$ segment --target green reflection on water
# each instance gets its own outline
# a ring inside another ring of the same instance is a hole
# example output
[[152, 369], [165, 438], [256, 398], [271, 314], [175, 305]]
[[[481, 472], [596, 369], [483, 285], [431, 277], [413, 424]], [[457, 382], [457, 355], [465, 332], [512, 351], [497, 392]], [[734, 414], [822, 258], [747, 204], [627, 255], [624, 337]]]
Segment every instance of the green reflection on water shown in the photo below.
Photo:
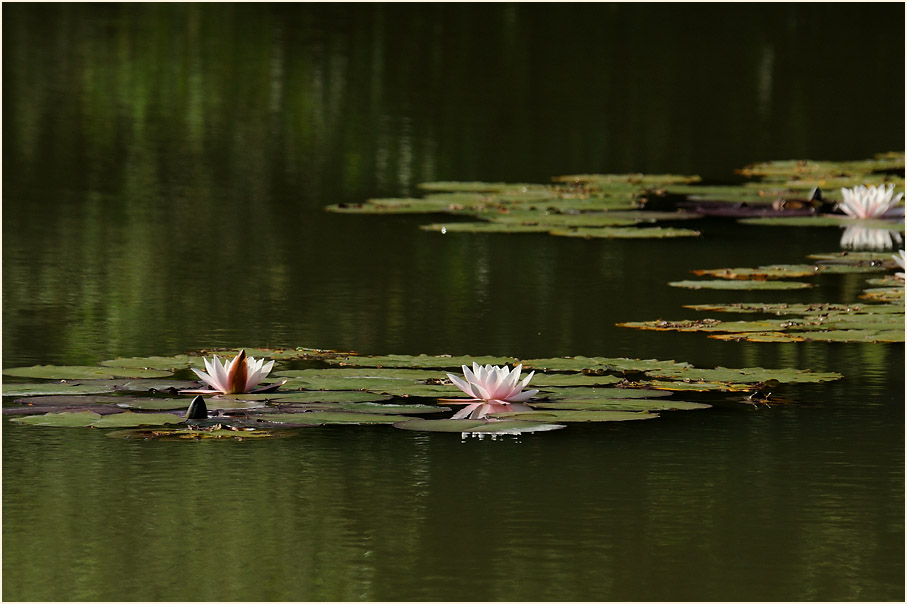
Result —
[[[630, 171], [696, 173], [721, 180], [752, 161], [789, 158], [854, 159], [903, 146], [903, 57], [890, 51], [904, 38], [879, 35], [878, 24], [904, 17], [898, 5], [701, 7], [440, 5], [435, 6], [75, 5], [6, 4], [3, 8], [3, 365], [82, 364], [120, 356], [171, 354], [215, 346], [307, 345], [379, 353], [481, 353], [543, 357], [572, 354], [682, 359], [700, 366], [788, 366], [850, 373], [841, 386], [799, 389], [802, 407], [754, 410], [742, 404], [638, 428], [579, 428], [520, 441], [466, 441], [383, 429], [311, 430], [297, 439], [258, 443], [134, 443], [104, 438], [101, 433], [4, 426], [4, 599], [479, 599], [899, 599], [903, 594], [903, 347], [760, 345], [704, 342], [694, 334], [638, 334], [612, 324], [677, 315], [682, 305], [726, 300], [708, 292], [668, 292], [666, 284], [699, 267], [801, 262], [807, 253], [837, 250], [839, 232], [783, 233], [710, 224], [703, 242], [603, 242], [443, 237], [417, 231], [422, 218], [329, 216], [323, 205], [413, 194], [415, 182], [438, 180], [543, 182], [552, 174]], [[857, 277], [843, 276], [806, 295], [759, 296], [751, 301], [852, 301], [862, 288]]]

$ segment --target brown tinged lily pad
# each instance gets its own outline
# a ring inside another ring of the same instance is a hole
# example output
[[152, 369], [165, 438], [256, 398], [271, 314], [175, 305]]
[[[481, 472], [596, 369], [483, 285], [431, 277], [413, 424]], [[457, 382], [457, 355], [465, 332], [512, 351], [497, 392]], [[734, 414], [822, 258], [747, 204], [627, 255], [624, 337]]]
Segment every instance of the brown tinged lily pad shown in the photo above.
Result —
[[669, 286], [674, 287], [690, 289], [740, 290], [785, 290], [804, 289], [813, 287], [812, 284], [800, 282], [755, 280], [681, 280], [667, 283]]
[[492, 418], [556, 423], [561, 422], [569, 423], [576, 422], [616, 422], [655, 419], [659, 417], [658, 414], [645, 412], [600, 410], [574, 410], [547, 409], [543, 410], [493, 413], [488, 416]]
[[50, 380], [110, 379], [117, 378], [154, 378], [171, 376], [171, 371], [131, 367], [131, 368], [87, 366], [69, 366], [39, 365], [37, 366], [4, 369], [2, 373], [9, 376]]
[[551, 235], [558, 236], [591, 239], [601, 238], [606, 239], [659, 239], [668, 238], [699, 237], [701, 233], [695, 230], [669, 227], [605, 227], [601, 228], [580, 228], [569, 230], [558, 229], [549, 231]]

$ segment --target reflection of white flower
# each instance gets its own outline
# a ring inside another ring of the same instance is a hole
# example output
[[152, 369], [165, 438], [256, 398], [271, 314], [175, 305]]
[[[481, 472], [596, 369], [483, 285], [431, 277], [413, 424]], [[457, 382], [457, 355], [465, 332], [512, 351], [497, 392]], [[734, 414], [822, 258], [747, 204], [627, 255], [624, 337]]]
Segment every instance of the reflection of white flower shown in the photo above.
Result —
[[901, 268], [901, 272], [895, 273], [895, 276], [903, 280], [905, 279], [905, 250], [901, 249], [898, 253], [893, 255], [892, 257]]
[[252, 357], [247, 358], [244, 349], [231, 361], [224, 361], [222, 366], [217, 354], [213, 356], [213, 360], [204, 359], [207, 373], [197, 369], [191, 368], [200, 378], [213, 389], [205, 390], [183, 391], [189, 393], [206, 393], [239, 394], [248, 393], [264, 379], [271, 370], [274, 364], [273, 360], [266, 363], [261, 359], [257, 361]]
[[899, 202], [904, 193], [893, 196], [894, 184], [867, 187], [859, 184], [852, 189], [842, 188], [841, 192], [844, 200], [838, 205], [844, 213], [853, 218], [874, 218], [882, 216]]
[[[465, 381], [451, 374], [446, 374], [457, 387], [471, 398], [461, 401], [469, 404], [454, 415], [452, 419], [461, 419], [467, 416], [471, 419], [483, 419], [489, 413], [508, 411], [530, 410], [529, 406], [521, 404], [537, 394], [538, 390], [523, 391], [533, 376], [534, 370], [520, 383], [519, 379], [522, 365], [518, 365], [511, 370], [506, 366], [500, 367], [489, 365], [481, 366], [473, 362], [473, 370], [469, 369], [466, 365], [462, 365]], [[446, 401], [456, 403], [458, 399]]]
[[857, 250], [863, 249], [874, 250], [886, 250], [891, 249], [902, 242], [902, 238], [899, 232], [892, 230], [865, 227], [858, 225], [853, 225], [847, 226], [842, 235], [840, 242], [841, 248]]

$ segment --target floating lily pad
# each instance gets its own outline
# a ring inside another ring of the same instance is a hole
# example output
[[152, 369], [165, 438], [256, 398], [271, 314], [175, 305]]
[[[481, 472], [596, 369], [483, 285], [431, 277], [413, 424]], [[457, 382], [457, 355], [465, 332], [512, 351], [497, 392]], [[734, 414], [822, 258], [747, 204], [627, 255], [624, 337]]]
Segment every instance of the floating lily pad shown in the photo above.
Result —
[[838, 252], [813, 254], [808, 255], [807, 258], [826, 262], [833, 262], [837, 264], [857, 264], [890, 262], [892, 253], [888, 252], [862, 251], [842, 251]]
[[459, 396], [463, 394], [455, 385], [435, 384], [408, 384], [404, 383], [399, 385], [385, 386], [375, 388], [369, 391], [400, 397], [418, 397], [439, 398], [455, 396]]
[[699, 181], [701, 177], [694, 175], [656, 174], [581, 174], [558, 176], [551, 179], [556, 182], [575, 183], [579, 182], [606, 187], [617, 184], [627, 184], [635, 186], [642, 185], [664, 185], [680, 183], [691, 183]]
[[659, 390], [695, 392], [721, 391], [734, 392], [748, 392], [754, 390], [754, 385], [750, 384], [698, 381], [685, 382], [687, 381], [651, 380], [649, 381], [642, 381], [638, 383], [640, 387]]
[[38, 396], [22, 398], [13, 400], [13, 403], [38, 407], [80, 406], [103, 405], [114, 405], [123, 400], [123, 397], [108, 395], [52, 395], [48, 396]]
[[55, 395], [96, 394], [106, 393], [114, 391], [117, 387], [127, 383], [127, 380], [90, 380], [50, 383], [46, 382], [40, 383], [3, 383], [3, 396], [32, 396]]
[[[593, 411], [652, 411], [696, 410], [710, 408], [708, 404], [668, 399], [653, 400], [640, 398], [626, 399], [620, 399], [616, 398], [599, 400], [583, 399], [568, 399], [544, 402], [532, 402], [530, 406], [538, 410], [570, 410]], [[651, 391], [662, 393], [669, 395], [668, 391]]]
[[[558, 387], [554, 388], [545, 388], [543, 394], [547, 396], [546, 402], [552, 401], [559, 402], [563, 400], [580, 401], [598, 401], [653, 398], [671, 396], [668, 392], [630, 388], [590, 388], [568, 387]], [[532, 406], [537, 405], [533, 401]]]
[[544, 185], [521, 183], [507, 183], [499, 182], [495, 183], [479, 182], [439, 181], [421, 183], [416, 186], [422, 189], [431, 191], [472, 192], [481, 192], [498, 193], [506, 191], [527, 192], [532, 190], [547, 189]]
[[337, 411], [309, 411], [300, 413], [272, 413], [264, 415], [255, 415], [249, 416], [253, 419], [270, 423], [270, 424], [283, 423], [293, 424], [298, 423], [323, 425], [328, 424], [383, 424], [400, 422], [400, 415], [390, 415], [375, 413], [361, 413]]
[[556, 213], [541, 211], [520, 210], [496, 215], [491, 218], [492, 222], [501, 224], [530, 225], [544, 226], [550, 229], [562, 227], [606, 227], [629, 226], [640, 222], [640, 220], [609, 212]]
[[811, 288], [812, 284], [800, 282], [778, 281], [738, 280], [681, 280], [667, 283], [670, 286], [691, 289], [741, 290], [787, 290]]
[[153, 430], [145, 429], [119, 430], [108, 432], [107, 436], [114, 438], [144, 440], [225, 440], [241, 440], [283, 437], [291, 435], [289, 431], [276, 431], [257, 429], [233, 429], [225, 428], [202, 430], [189, 427], [181, 429], [159, 429]]
[[419, 226], [421, 230], [442, 232], [442, 234], [451, 233], [543, 233], [549, 231], [550, 227], [543, 225], [529, 225], [511, 224], [487, 222], [459, 222], [455, 223], [436, 223]]
[[771, 381], [782, 383], [815, 383], [838, 380], [842, 378], [842, 374], [834, 372], [813, 372], [808, 370], [786, 369], [744, 368], [731, 368], [718, 367], [714, 368], [686, 368], [677, 371], [659, 372], [654, 371], [646, 372], [647, 376], [652, 377], [740, 384], [753, 384]]
[[770, 265], [756, 268], [735, 268], [705, 269], [691, 270], [693, 274], [700, 276], [712, 276], [724, 279], [743, 280], [768, 280], [790, 278], [810, 277], [821, 273], [848, 273], [879, 272], [885, 269], [880, 266], [874, 266], [864, 265], [860, 266], [840, 265]]
[[128, 411], [118, 414], [107, 415], [92, 423], [91, 426], [97, 428], [125, 428], [143, 426], [151, 426], [169, 424], [184, 423], [184, 418], [176, 415], [165, 413], [136, 413]]
[[[191, 398], [139, 398], [135, 397], [116, 404], [121, 407], [127, 409], [134, 409], [146, 411], [179, 410], [186, 410], [191, 402]], [[263, 407], [265, 403], [258, 401], [238, 400], [216, 397], [205, 398], [206, 408], [211, 411], [223, 410], [252, 409]]]
[[159, 356], [143, 357], [119, 358], [103, 361], [99, 364], [106, 367], [149, 369], [152, 370], [163, 370], [171, 372], [177, 370], [192, 367], [204, 367], [203, 357], [186, 355], [176, 355], [172, 357], [163, 357]]
[[874, 228], [904, 232], [904, 221], [891, 221], [879, 219], [856, 219], [848, 218], [842, 215], [822, 215], [824, 216], [747, 218], [738, 221], [744, 224], [763, 226], [814, 227], [844, 227], [854, 225], [866, 228]]
[[[239, 400], [248, 400], [257, 401], [266, 400], [276, 404], [299, 403], [342, 403], [375, 402], [390, 400], [391, 396], [361, 391], [327, 391], [282, 391], [277, 393], [264, 395], [236, 395]], [[209, 407], [213, 404], [209, 402]]]
[[17, 423], [42, 426], [65, 427], [86, 427], [91, 425], [103, 417], [99, 414], [88, 411], [79, 411], [76, 412], [48, 413], [43, 415], [38, 415], [23, 417], [15, 417], [10, 420]]
[[107, 367], [38, 365], [38, 366], [4, 369], [2, 374], [16, 377], [20, 377], [55, 380], [102, 379], [107, 379], [131, 377], [135, 378], [144, 377], [163, 377], [170, 376], [172, 372], [154, 369]]
[[894, 313], [903, 312], [904, 307], [895, 305], [843, 304], [815, 303], [807, 304], [789, 303], [730, 303], [728, 304], [708, 304], [686, 305], [682, 307], [695, 310], [740, 313], [757, 313], [783, 315], [826, 314], [833, 312], [839, 312], [843, 313], [858, 312]]
[[428, 420], [419, 418], [395, 423], [394, 427], [406, 430], [468, 434], [511, 435], [526, 433], [556, 430], [566, 426], [547, 423], [511, 420], [505, 421], [463, 420]]
[[524, 369], [530, 369], [542, 372], [553, 371], [642, 371], [664, 367], [678, 367], [693, 366], [688, 363], [670, 360], [617, 358], [603, 357], [591, 357], [577, 356], [573, 357], [538, 359], [530, 359], [523, 361]]
[[462, 365], [472, 366], [473, 362], [483, 365], [488, 364], [494, 365], [515, 364], [520, 362], [513, 357], [472, 356], [458, 356], [440, 355], [432, 356], [423, 354], [419, 355], [407, 355], [393, 354], [380, 356], [356, 356], [352, 355], [339, 357], [327, 360], [329, 364], [335, 365], [355, 367], [422, 368], [460, 369]]
[[174, 390], [178, 391], [202, 387], [203, 384], [197, 381], [166, 379], [134, 379], [125, 382], [116, 386], [114, 390], [124, 392], [146, 392], [153, 391], [162, 392]]
[[688, 229], [665, 227], [628, 227], [624, 228], [616, 227], [605, 227], [603, 228], [580, 228], [572, 230], [551, 230], [550, 235], [590, 239], [595, 238], [628, 238], [635, 239], [691, 237], [699, 237], [701, 232]]
[[658, 331], [671, 331], [690, 332], [694, 331], [713, 332], [744, 332], [748, 331], [759, 332], [775, 329], [783, 329], [790, 325], [789, 321], [779, 320], [767, 321], [722, 321], [714, 319], [701, 319], [699, 320], [679, 320], [675, 321], [661, 320], [634, 322], [625, 322], [616, 324], [617, 326], [635, 329]]
[[[301, 411], [343, 411], [361, 413], [371, 413], [401, 415], [422, 415], [442, 413], [450, 411], [450, 408], [437, 405], [411, 404], [392, 404], [368, 402], [364, 403], [317, 403], [292, 405]], [[284, 406], [281, 410], [287, 410]]]
[[709, 338], [732, 341], [767, 342], [802, 342], [806, 341], [825, 342], [878, 343], [888, 343], [905, 342], [904, 330], [873, 330], [847, 329], [843, 330], [814, 332], [756, 332], [744, 333], [710, 334]]
[[491, 418], [547, 422], [604, 422], [627, 421], [654, 419], [659, 417], [656, 413], [621, 411], [584, 410], [569, 410], [547, 409], [537, 411], [505, 412], [488, 414]]
[[530, 387], [565, 386], [598, 386], [617, 383], [622, 378], [606, 375], [588, 375], [580, 373], [568, 374], [547, 374], [537, 373], [531, 380]]

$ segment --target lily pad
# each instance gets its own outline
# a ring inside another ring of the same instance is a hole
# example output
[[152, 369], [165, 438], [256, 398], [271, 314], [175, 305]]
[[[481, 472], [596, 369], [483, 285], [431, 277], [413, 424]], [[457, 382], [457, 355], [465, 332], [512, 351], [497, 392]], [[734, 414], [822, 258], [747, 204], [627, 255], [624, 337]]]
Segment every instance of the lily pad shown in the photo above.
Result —
[[694, 175], [653, 174], [630, 173], [632, 174], [579, 174], [559, 176], [552, 178], [555, 182], [592, 184], [603, 187], [607, 187], [617, 184], [628, 184], [633, 186], [664, 185], [682, 183], [691, 183], [699, 181], [701, 177]]
[[603, 228], [581, 228], [570, 230], [551, 230], [550, 235], [590, 239], [595, 238], [647, 239], [656, 238], [698, 237], [702, 233], [694, 230], [669, 227], [605, 227]]
[[[613, 398], [600, 400], [582, 399], [568, 399], [545, 402], [532, 402], [530, 406], [538, 410], [570, 410], [593, 411], [659, 411], [696, 410], [710, 408], [709, 404], [667, 399], [652, 400], [640, 398], [626, 399]], [[671, 393], [664, 391], [651, 391], [655, 392], [664, 392], [667, 396]]]
[[848, 218], [842, 215], [822, 215], [824, 216], [747, 218], [738, 221], [744, 224], [763, 226], [813, 227], [844, 227], [854, 225], [866, 228], [874, 228], [888, 230], [894, 230], [904, 233], [904, 222], [893, 221], [878, 219], [856, 219]]
[[756, 387], [752, 384], [699, 381], [688, 381], [650, 380], [648, 381], [642, 381], [638, 383], [640, 387], [659, 390], [695, 392], [723, 391], [732, 392], [747, 392], [751, 391]]
[[628, 421], [654, 419], [660, 417], [656, 414], [645, 412], [586, 410], [569, 410], [547, 409], [538, 411], [506, 412], [489, 414], [491, 418], [547, 422], [605, 422]]
[[172, 375], [170, 371], [140, 368], [130, 368], [86, 366], [67, 366], [39, 365], [35, 366], [6, 369], [1, 373], [8, 376], [55, 380], [102, 379], [108, 379], [130, 377], [134, 378], [145, 377], [164, 377]]
[[681, 280], [667, 283], [670, 286], [691, 289], [741, 290], [788, 290], [810, 288], [814, 286], [810, 283], [782, 281], [734, 280]]
[[[641, 399], [671, 396], [669, 392], [631, 388], [589, 388], [567, 387], [560, 387], [556, 388], [545, 388], [543, 394], [547, 396], [546, 402], [550, 401], [559, 402], [563, 400], [601, 402], [612, 400]], [[533, 401], [532, 406], [537, 405]]]
[[122, 428], [182, 423], [184, 422], [184, 418], [172, 414], [164, 413], [136, 413], [128, 411], [118, 414], [107, 415], [92, 423], [91, 426], [97, 428]]
[[148, 369], [157, 370], [164, 370], [170, 372], [191, 367], [204, 367], [203, 357], [186, 355], [176, 355], [172, 357], [151, 356], [144, 357], [119, 358], [101, 361], [100, 365], [107, 367]]
[[249, 416], [253, 419], [270, 423], [286, 423], [291, 424], [298, 423], [323, 425], [328, 424], [385, 424], [399, 422], [400, 416], [375, 413], [361, 413], [337, 411], [309, 411], [300, 413], [274, 413], [263, 415], [255, 415]]
[[843, 375], [835, 372], [813, 372], [808, 370], [786, 369], [744, 368], [732, 368], [717, 367], [715, 368], [687, 368], [677, 371], [669, 372], [648, 371], [645, 375], [652, 377], [715, 382], [734, 384], [754, 384], [772, 381], [780, 383], [817, 383], [842, 379]]
[[433, 432], [440, 432], [470, 434], [507, 435], [516, 435], [526, 433], [556, 430], [566, 426], [548, 423], [510, 420], [504, 421], [466, 420], [428, 420], [419, 418], [395, 423], [394, 427], [406, 430]]
[[3, 383], [3, 396], [32, 396], [55, 395], [96, 394], [108, 393], [114, 391], [117, 387], [127, 383], [127, 380], [111, 380], [102, 379], [98, 380], [91, 380], [51, 383], [46, 382], [40, 383]]
[[10, 420], [17, 423], [42, 426], [65, 427], [86, 427], [91, 425], [103, 417], [99, 414], [88, 411], [79, 411], [76, 412], [48, 413], [43, 415], [38, 415], [23, 417], [15, 417]]
[[[239, 400], [248, 400], [257, 401], [266, 400], [276, 404], [299, 403], [344, 403], [377, 402], [390, 400], [391, 396], [361, 391], [329, 391], [282, 391], [274, 394], [260, 395], [236, 395]], [[208, 401], [209, 406], [217, 403]]]
[[509, 183], [499, 182], [493, 183], [485, 182], [436, 181], [420, 183], [417, 186], [422, 189], [431, 191], [472, 192], [498, 193], [506, 191], [525, 192], [532, 190], [547, 189], [544, 185], [521, 183]]
[[543, 225], [531, 225], [511, 224], [487, 222], [459, 222], [455, 223], [436, 223], [419, 226], [421, 230], [442, 232], [442, 234], [451, 233], [543, 233], [549, 231], [550, 227]]
[[107, 436], [114, 438], [144, 440], [226, 440], [241, 440], [283, 437], [291, 435], [289, 431], [276, 431], [257, 429], [236, 429], [224, 428], [201, 430], [190, 427], [179, 429], [158, 429], [154, 430], [144, 429], [120, 430], [108, 432]]
[[885, 269], [880, 266], [863, 265], [859, 266], [841, 265], [770, 265], [756, 268], [735, 268], [705, 269], [691, 270], [693, 274], [700, 276], [712, 276], [724, 279], [743, 280], [766, 280], [809, 277], [824, 273], [848, 273], [879, 272]]
[[621, 378], [607, 375], [588, 375], [580, 373], [568, 374], [549, 374], [537, 373], [531, 380], [530, 387], [565, 386], [598, 386], [617, 383], [621, 381]]
[[664, 367], [693, 367], [688, 363], [669, 360], [617, 358], [605, 357], [592, 357], [576, 356], [572, 357], [537, 359], [528, 359], [523, 361], [524, 369], [530, 369], [542, 372], [555, 371], [582, 371], [586, 372], [609, 371], [642, 371]]
[[[191, 398], [142, 398], [134, 397], [116, 404], [121, 407], [127, 409], [134, 409], [146, 411], [179, 410], [186, 410], [191, 402]], [[263, 407], [265, 403], [259, 401], [237, 400], [215, 397], [205, 398], [206, 407], [211, 411], [223, 410], [252, 409]]]
[[538, 211], [522, 210], [520, 211], [511, 211], [505, 214], [499, 214], [491, 218], [492, 222], [501, 224], [530, 225], [544, 226], [550, 229], [562, 227], [604, 227], [631, 226], [641, 221], [636, 218], [631, 218], [624, 215], [608, 212], [555, 213], [544, 211]]
[[512, 365], [520, 363], [517, 359], [510, 357], [472, 356], [460, 356], [440, 355], [432, 356], [424, 354], [418, 355], [407, 355], [394, 354], [381, 356], [356, 356], [352, 355], [339, 357], [327, 360], [329, 364], [354, 367], [423, 368], [438, 368], [459, 370], [464, 365], [471, 367], [473, 362], [483, 365], [487, 364], [498, 365], [508, 364]]

